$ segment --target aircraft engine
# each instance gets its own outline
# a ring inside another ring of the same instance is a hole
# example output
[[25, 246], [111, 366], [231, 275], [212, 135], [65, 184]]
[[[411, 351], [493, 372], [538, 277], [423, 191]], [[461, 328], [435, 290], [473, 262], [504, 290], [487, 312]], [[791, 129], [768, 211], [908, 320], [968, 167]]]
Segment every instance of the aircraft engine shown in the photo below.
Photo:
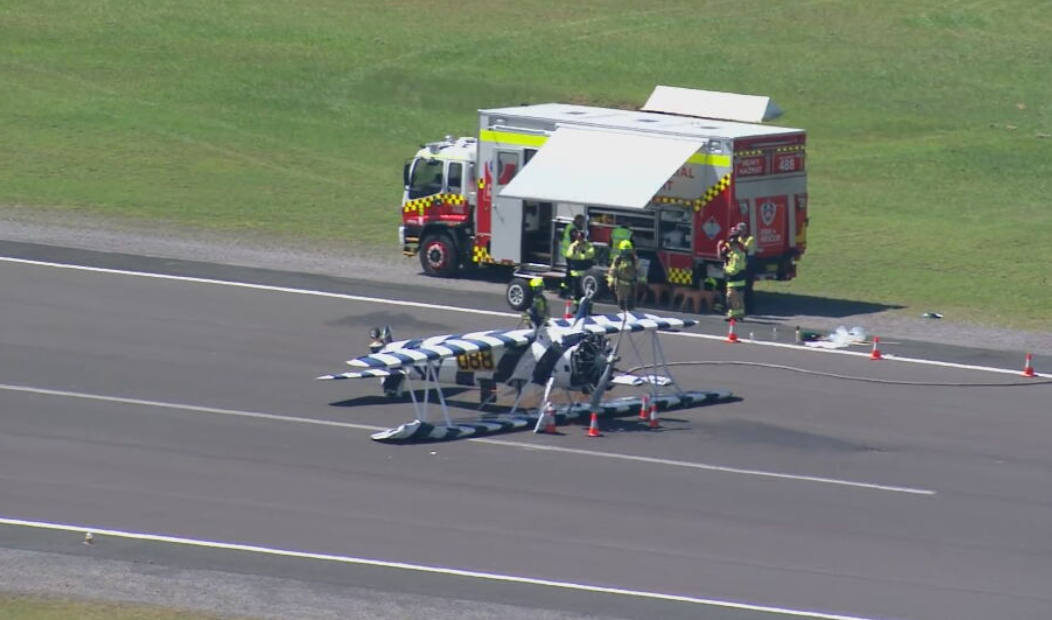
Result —
[[570, 382], [575, 388], [583, 390], [586, 394], [591, 393], [599, 382], [605, 369], [607, 357], [611, 351], [611, 347], [607, 338], [600, 334], [588, 334], [586, 338], [568, 351], [570, 359]]

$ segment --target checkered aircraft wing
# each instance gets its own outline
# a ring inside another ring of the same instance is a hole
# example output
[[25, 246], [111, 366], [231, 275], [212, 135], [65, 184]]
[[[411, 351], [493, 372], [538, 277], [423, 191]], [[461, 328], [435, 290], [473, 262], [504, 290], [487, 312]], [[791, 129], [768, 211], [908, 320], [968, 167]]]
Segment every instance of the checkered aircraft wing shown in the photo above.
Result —
[[494, 330], [398, 341], [392, 342], [376, 353], [348, 360], [347, 364], [363, 370], [317, 377], [322, 380], [379, 377], [405, 373], [403, 369], [438, 362], [442, 360], [468, 354], [529, 346], [533, 341], [536, 333], [531, 329]]
[[370, 369], [357, 372], [352, 372], [324, 375], [315, 378], [318, 380], [333, 380], [356, 379], [364, 378], [385, 377], [402, 374], [406, 374], [404, 370], [392, 370]]
[[676, 331], [696, 325], [697, 320], [665, 317], [639, 312], [630, 312], [626, 313], [591, 315], [578, 320], [572, 319], [557, 319], [552, 322], [559, 327], [566, 328], [575, 328], [594, 333], [607, 334], [612, 334], [624, 331], [636, 333], [646, 331]]

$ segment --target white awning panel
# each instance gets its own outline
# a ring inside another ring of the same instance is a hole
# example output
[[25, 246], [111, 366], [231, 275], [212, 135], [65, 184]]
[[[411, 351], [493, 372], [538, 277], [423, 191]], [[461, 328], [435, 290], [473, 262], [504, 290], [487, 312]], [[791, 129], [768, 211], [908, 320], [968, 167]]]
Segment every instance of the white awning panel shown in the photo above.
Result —
[[559, 127], [532, 159], [500, 194], [504, 197], [622, 208], [644, 208], [661, 188], [689, 158], [705, 144], [705, 139], [679, 139], [640, 134]]
[[768, 97], [663, 86], [657, 86], [642, 109], [644, 111], [659, 112], [690, 116], [743, 122], [758, 123], [776, 118], [782, 114], [782, 110]]

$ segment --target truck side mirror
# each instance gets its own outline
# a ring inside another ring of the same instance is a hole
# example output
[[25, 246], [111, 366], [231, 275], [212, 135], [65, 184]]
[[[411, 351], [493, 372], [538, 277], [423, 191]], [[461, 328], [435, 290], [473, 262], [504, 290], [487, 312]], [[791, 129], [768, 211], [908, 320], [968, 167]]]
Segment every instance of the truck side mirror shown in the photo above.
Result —
[[410, 184], [410, 171], [413, 160], [411, 159], [405, 161], [403, 171], [403, 184], [405, 188], [408, 188]]

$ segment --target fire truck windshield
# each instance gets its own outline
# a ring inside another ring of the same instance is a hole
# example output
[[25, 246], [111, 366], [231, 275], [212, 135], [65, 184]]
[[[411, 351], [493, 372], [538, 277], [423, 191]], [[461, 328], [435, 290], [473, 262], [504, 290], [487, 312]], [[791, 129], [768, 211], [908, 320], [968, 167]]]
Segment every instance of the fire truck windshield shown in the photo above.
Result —
[[414, 199], [442, 192], [443, 180], [443, 161], [435, 159], [416, 159], [413, 165], [408, 190], [408, 199]]

